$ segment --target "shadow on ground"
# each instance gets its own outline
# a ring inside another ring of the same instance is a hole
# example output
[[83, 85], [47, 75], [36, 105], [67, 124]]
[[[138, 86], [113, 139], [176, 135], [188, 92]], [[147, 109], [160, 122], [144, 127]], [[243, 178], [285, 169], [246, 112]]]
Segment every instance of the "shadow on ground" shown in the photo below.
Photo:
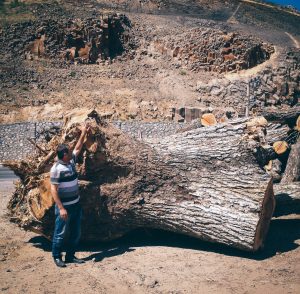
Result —
[[[110, 257], [120, 255], [126, 252], [135, 251], [134, 247], [155, 246], [178, 247], [176, 248], [190, 249], [217, 253], [232, 256], [257, 260], [263, 260], [271, 257], [275, 255], [293, 250], [300, 246], [295, 241], [300, 239], [300, 219], [273, 219], [270, 225], [270, 229], [265, 243], [265, 247], [257, 252], [253, 253], [231, 248], [227, 246], [205, 242], [191, 237], [165, 231], [150, 229], [139, 229], [135, 230], [123, 237], [113, 241], [105, 243], [87, 243], [81, 244], [79, 251], [84, 252], [94, 252], [88, 257], [84, 260], [92, 260], [97, 262]], [[43, 237], [37, 236], [29, 240], [35, 247], [40, 248], [46, 251], [51, 251], [51, 243]]]

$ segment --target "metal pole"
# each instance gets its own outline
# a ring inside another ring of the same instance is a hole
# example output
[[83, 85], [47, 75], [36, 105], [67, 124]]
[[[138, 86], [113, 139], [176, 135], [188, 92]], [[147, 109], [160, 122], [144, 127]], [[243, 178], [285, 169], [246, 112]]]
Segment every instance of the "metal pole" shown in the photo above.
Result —
[[250, 85], [251, 79], [249, 82], [248, 80], [247, 87], [247, 95], [246, 93], [247, 97], [247, 102], [245, 112], [245, 117], [249, 117], [249, 112], [250, 96]]
[[35, 121], [34, 126], [34, 135], [35, 149], [35, 154], [37, 150], [37, 124]]

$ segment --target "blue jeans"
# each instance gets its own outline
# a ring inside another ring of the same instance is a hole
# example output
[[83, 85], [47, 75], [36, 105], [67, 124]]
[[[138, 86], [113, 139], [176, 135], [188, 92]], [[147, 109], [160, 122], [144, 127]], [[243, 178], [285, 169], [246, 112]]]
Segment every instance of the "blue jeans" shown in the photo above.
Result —
[[54, 233], [52, 243], [52, 254], [53, 258], [61, 258], [61, 254], [63, 246], [66, 241], [67, 234], [69, 236], [66, 249], [66, 256], [71, 257], [75, 255], [76, 250], [81, 234], [81, 227], [82, 209], [80, 203], [75, 204], [67, 206], [65, 206], [68, 216], [67, 220], [65, 221], [60, 217], [59, 208], [55, 204], [55, 218], [56, 216]]

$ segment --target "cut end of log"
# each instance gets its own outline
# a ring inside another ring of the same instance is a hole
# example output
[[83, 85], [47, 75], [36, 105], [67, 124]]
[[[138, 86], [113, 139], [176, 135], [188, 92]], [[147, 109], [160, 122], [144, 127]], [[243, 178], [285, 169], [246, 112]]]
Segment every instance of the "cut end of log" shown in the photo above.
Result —
[[54, 202], [54, 201], [51, 195], [50, 182], [50, 181], [49, 177], [46, 178], [40, 181], [37, 188], [31, 190], [28, 195], [28, 202], [29, 210], [33, 217], [37, 220], [41, 220], [49, 209], [49, 208], [53, 206]]
[[300, 115], [299, 115], [296, 122], [295, 131], [296, 129], [299, 133], [300, 131]]
[[274, 151], [278, 154], [280, 155], [281, 154], [285, 153], [287, 151], [288, 147], [288, 143], [284, 141], [276, 141], [278, 142], [274, 142], [273, 147]]
[[201, 118], [201, 124], [204, 126], [211, 126], [217, 124], [217, 121], [215, 117], [212, 113], [205, 113], [207, 114], [203, 114]]
[[273, 185], [273, 181], [272, 177], [267, 186], [264, 199], [262, 205], [260, 217], [256, 230], [255, 235], [254, 243], [253, 247], [253, 251], [257, 251], [259, 248], [263, 247], [265, 239], [266, 238], [270, 223], [272, 217], [275, 209], [276, 204], [274, 194]]

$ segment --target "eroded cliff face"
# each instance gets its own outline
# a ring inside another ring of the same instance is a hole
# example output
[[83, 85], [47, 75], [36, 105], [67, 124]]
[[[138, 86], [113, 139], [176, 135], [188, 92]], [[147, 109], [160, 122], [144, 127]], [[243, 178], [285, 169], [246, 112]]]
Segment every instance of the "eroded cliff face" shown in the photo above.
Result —
[[11, 54], [24, 57], [29, 60], [44, 58], [49, 58], [60, 64], [64, 61], [80, 63], [99, 63], [105, 60], [113, 58], [127, 51], [131, 48], [135, 48], [134, 44], [130, 42], [130, 21], [125, 15], [115, 14], [98, 15], [98, 17], [78, 19], [74, 18], [69, 19], [52, 17], [45, 20], [41, 19], [37, 21], [30, 21], [17, 24], [5, 29], [2, 36], [2, 41], [6, 40], [8, 49]]

